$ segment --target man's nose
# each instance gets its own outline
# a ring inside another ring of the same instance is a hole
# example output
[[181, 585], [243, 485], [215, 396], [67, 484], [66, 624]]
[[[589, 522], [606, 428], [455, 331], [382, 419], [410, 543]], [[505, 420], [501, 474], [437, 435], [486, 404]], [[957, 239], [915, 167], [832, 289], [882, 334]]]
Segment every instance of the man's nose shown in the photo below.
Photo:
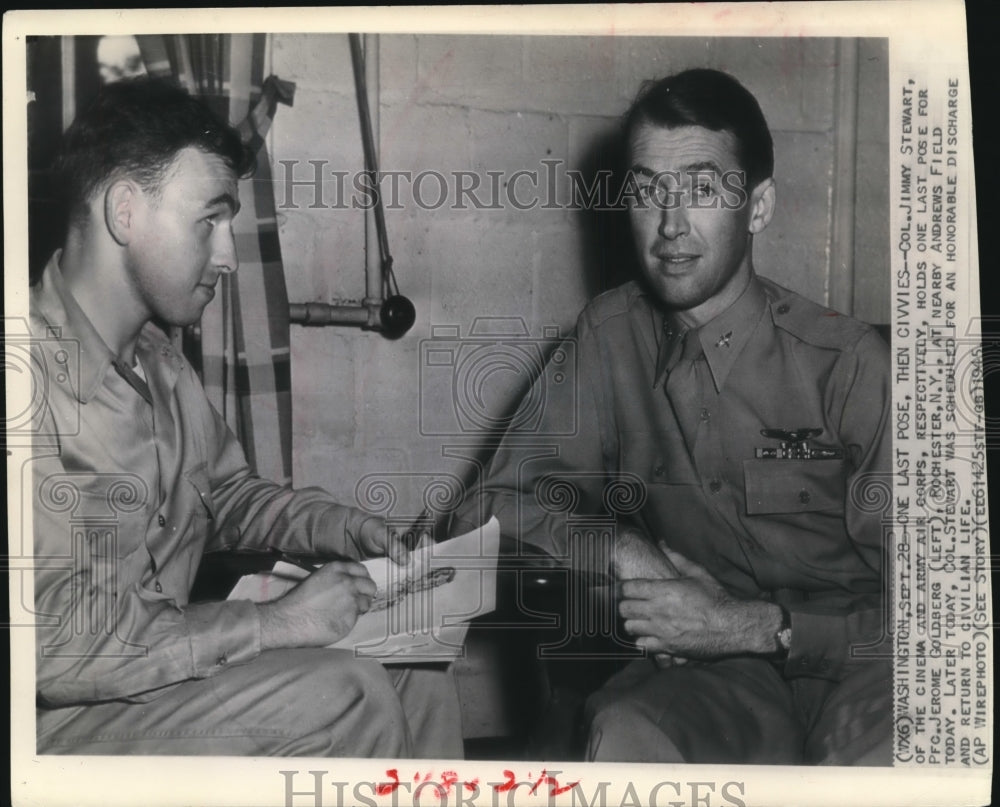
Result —
[[222, 274], [229, 274], [235, 272], [239, 266], [234, 233], [231, 225], [223, 228], [217, 228], [212, 259], [214, 265]]
[[662, 237], [669, 240], [685, 235], [689, 232], [689, 226], [687, 210], [682, 202], [675, 198], [669, 198], [662, 211], [659, 232]]

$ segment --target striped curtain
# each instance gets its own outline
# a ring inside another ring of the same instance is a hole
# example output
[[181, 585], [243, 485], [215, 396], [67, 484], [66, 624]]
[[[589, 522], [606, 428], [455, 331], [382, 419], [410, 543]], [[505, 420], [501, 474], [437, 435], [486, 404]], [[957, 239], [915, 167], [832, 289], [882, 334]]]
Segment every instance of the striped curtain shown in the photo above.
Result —
[[291, 106], [296, 85], [271, 76], [263, 80], [266, 35], [199, 34], [137, 36], [148, 74], [174, 80], [238, 128], [245, 143], [257, 153], [257, 168], [253, 178], [239, 182], [242, 209], [234, 223], [240, 271], [222, 277], [221, 291], [203, 313], [199, 338], [185, 341], [184, 350], [200, 370], [206, 393], [242, 442], [251, 466], [264, 478], [291, 482], [291, 395], [288, 302], [276, 222], [271, 170], [264, 140], [279, 101]]

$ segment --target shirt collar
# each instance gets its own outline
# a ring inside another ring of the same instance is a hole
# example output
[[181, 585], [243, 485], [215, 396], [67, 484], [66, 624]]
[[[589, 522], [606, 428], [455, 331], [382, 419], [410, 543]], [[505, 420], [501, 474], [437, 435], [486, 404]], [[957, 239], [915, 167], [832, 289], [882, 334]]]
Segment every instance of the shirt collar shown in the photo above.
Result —
[[67, 366], [68, 380], [78, 401], [86, 404], [97, 391], [114, 357], [113, 353], [100, 336], [89, 319], [73, 297], [59, 268], [61, 250], [55, 252], [48, 262], [40, 279], [31, 290], [31, 306], [34, 313], [44, 321], [47, 329], [45, 338], [61, 341], [73, 340], [80, 363], [72, 362]]
[[[689, 333], [688, 339], [698, 338], [711, 372], [716, 391], [720, 392], [730, 371], [749, 340], [766, 308], [766, 292], [756, 275], [752, 275], [749, 284], [740, 297], [731, 306], [708, 323]], [[654, 388], [663, 382], [677, 346], [673, 335], [681, 329], [668, 314], [663, 320], [663, 337], [660, 341], [654, 384]]]
[[[74, 341], [74, 354], [79, 355], [79, 363], [70, 362], [66, 365], [67, 379], [77, 400], [84, 404], [91, 400], [103, 382], [115, 356], [70, 292], [59, 266], [62, 250], [57, 250], [50, 259], [37, 283], [31, 288], [30, 301], [32, 312], [44, 321], [46, 327], [45, 340]], [[149, 381], [159, 380], [164, 389], [172, 388], [182, 361], [174, 352], [162, 331], [150, 322], [143, 327], [136, 344], [136, 355], [141, 362]]]

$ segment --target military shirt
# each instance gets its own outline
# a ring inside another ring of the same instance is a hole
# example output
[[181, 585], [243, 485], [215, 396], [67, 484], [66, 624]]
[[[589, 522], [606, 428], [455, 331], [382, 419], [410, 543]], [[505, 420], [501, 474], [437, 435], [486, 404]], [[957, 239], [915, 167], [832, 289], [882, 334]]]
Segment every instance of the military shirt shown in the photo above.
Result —
[[231, 548], [264, 549], [272, 544], [293, 550], [359, 557], [356, 539], [368, 513], [339, 504], [318, 487], [295, 490], [258, 478], [250, 469], [236, 437], [208, 401], [194, 371], [154, 324], [146, 324], [136, 344], [138, 382], [114, 369], [115, 357], [70, 293], [60, 273], [57, 252], [29, 296], [36, 381], [45, 392], [33, 423], [34, 435], [30, 478], [34, 527], [37, 684], [40, 703], [53, 706], [121, 698], [146, 700], [179, 681], [210, 676], [260, 653], [260, 622], [255, 606], [247, 601], [188, 603], [189, 592], [204, 551]]
[[[882, 635], [883, 545], [889, 520], [890, 400], [888, 348], [872, 327], [818, 305], [764, 278], [755, 275], [739, 300], [712, 321], [686, 336], [693, 364], [669, 372], [672, 322], [638, 284], [631, 283], [597, 297], [580, 315], [574, 337], [562, 349], [577, 356], [577, 371], [572, 393], [554, 389], [547, 375], [538, 380], [550, 388], [535, 391], [545, 408], [529, 434], [512, 430], [504, 439], [485, 476], [479, 506], [496, 514], [504, 530], [559, 557], [568, 557], [568, 522], [584, 514], [615, 511], [618, 500], [619, 524], [630, 523], [702, 565], [735, 595], [784, 603], [792, 615], [792, 643], [785, 674], [839, 679]], [[819, 430], [810, 444], [823, 459], [758, 458], [757, 449], [779, 446], [761, 430]], [[573, 485], [572, 503], [560, 509], [555, 482], [562, 479]], [[638, 489], [622, 499], [622, 485]], [[683, 371], [683, 384], [668, 376]]]

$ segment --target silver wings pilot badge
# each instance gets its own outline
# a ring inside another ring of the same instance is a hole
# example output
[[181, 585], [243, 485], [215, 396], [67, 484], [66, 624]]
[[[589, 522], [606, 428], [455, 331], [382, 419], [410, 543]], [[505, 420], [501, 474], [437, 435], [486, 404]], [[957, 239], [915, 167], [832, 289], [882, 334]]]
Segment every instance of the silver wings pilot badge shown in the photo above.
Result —
[[813, 428], [808, 427], [787, 430], [777, 429], [762, 429], [761, 434], [766, 438], [781, 440], [779, 447], [764, 447], [755, 449], [755, 455], [758, 458], [796, 460], [843, 459], [844, 455], [843, 449], [837, 448], [814, 448], [809, 445], [809, 441], [822, 433], [822, 428]]

